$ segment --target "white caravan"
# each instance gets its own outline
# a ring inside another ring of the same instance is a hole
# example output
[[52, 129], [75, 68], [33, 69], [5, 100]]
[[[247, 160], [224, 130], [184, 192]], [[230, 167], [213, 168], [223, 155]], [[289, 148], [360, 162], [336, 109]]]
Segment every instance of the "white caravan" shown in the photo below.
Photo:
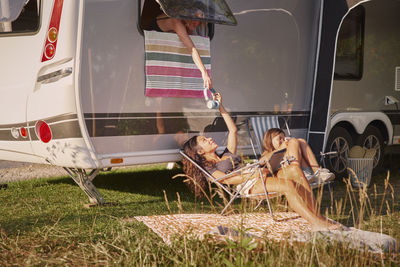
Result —
[[[148, 163], [179, 161], [179, 145], [189, 136], [208, 130], [219, 143], [223, 143], [226, 129], [214, 120], [219, 114], [213, 110], [208, 110], [203, 99], [187, 98], [154, 98], [145, 96], [145, 59], [143, 26], [154, 8], [154, 0], [77, 0], [73, 1], [53, 0], [0, 0], [0, 88], [2, 96], [0, 100], [0, 159], [52, 164], [64, 167], [94, 203], [105, 203], [91, 182], [99, 170], [110, 167]], [[345, 107], [335, 104], [338, 98], [339, 90], [348, 91], [345, 87], [352, 83], [365, 92], [365, 86], [373, 82], [366, 80], [368, 56], [364, 55], [364, 71], [359, 81], [333, 80], [337, 34], [343, 19], [356, 6], [365, 5], [365, 35], [368, 31], [369, 5], [385, 8], [389, 5], [388, 11], [400, 10], [399, 1], [330, 1], [300, 0], [276, 1], [262, 0], [244, 1], [223, 0], [205, 1], [188, 0], [181, 2], [204, 7], [204, 19], [208, 24], [207, 34], [211, 37], [211, 58], [213, 85], [224, 95], [224, 102], [238, 122], [255, 115], [277, 114], [288, 121], [293, 135], [308, 138], [315, 151], [332, 146], [341, 135], [331, 135], [340, 127], [350, 131], [343, 123], [353, 124], [354, 134], [363, 134], [369, 123], [382, 122], [387, 131], [383, 138], [389, 144], [393, 142], [393, 121], [378, 118], [373, 121], [344, 119], [351, 110], [351, 115], [363, 114], [353, 102]], [[169, 16], [168, 8], [180, 2], [175, 0], [156, 0]], [[390, 104], [400, 98], [393, 89], [388, 95], [388, 109], [396, 106]], [[243, 130], [241, 142], [245, 152], [248, 144]], [[346, 154], [342, 154], [330, 161], [331, 167]], [[218, 17], [209, 10], [222, 10]], [[379, 24], [370, 30], [380, 31]], [[385, 114], [373, 106], [375, 113]], [[378, 15], [381, 10], [370, 13]], [[399, 59], [393, 65], [400, 65]]]
[[370, 148], [376, 148], [377, 152], [374, 159], [374, 167], [380, 167], [383, 162], [384, 148], [388, 145], [400, 145], [400, 112], [399, 108], [400, 94], [400, 20], [398, 16], [400, 9], [400, 1], [392, 0], [380, 0], [378, 1], [347, 1], [349, 7], [336, 1], [324, 1], [321, 35], [318, 54], [316, 81], [309, 127], [309, 141], [314, 149], [324, 146], [326, 151], [339, 151], [338, 156], [331, 157], [327, 161], [328, 167], [340, 175], [346, 172], [346, 161], [348, 149], [356, 144]]

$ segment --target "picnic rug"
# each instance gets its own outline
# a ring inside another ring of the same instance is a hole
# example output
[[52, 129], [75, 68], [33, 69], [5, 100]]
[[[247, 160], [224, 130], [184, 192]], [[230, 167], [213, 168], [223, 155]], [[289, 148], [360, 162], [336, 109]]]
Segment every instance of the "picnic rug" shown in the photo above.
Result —
[[[240, 235], [240, 231], [244, 231], [245, 235], [256, 239], [265, 238], [278, 242], [284, 240], [294, 243], [299, 242], [308, 242], [316, 239], [323, 239], [327, 241], [345, 242], [349, 247], [362, 250], [367, 249], [374, 253], [380, 253], [386, 251], [394, 251], [398, 249], [395, 239], [387, 235], [379, 233], [365, 231], [353, 228], [349, 228], [345, 227], [340, 230], [336, 230], [312, 232], [310, 225], [307, 221], [294, 212], [274, 212], [275, 220], [267, 213], [255, 213], [237, 214], [226, 216], [218, 214], [178, 214], [146, 216], [135, 216], [134, 219], [143, 223], [164, 240], [169, 246], [174, 237], [186, 235], [193, 238], [197, 238], [203, 240], [207, 237], [213, 237], [219, 239], [233, 239]], [[132, 222], [133, 218], [123, 219], [127, 222]]]

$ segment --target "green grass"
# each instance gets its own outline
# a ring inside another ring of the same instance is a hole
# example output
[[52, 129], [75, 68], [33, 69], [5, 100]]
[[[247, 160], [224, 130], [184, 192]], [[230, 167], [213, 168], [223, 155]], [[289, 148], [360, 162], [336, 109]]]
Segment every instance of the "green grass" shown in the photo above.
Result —
[[[279, 243], [266, 240], [255, 247], [243, 240], [236, 242], [207, 242], [177, 237], [172, 246], [168, 246], [156, 235], [140, 222], [124, 223], [122, 219], [135, 216], [176, 213], [210, 213], [214, 208], [221, 210], [215, 201], [212, 206], [206, 201], [196, 202], [183, 183], [181, 178], [171, 179], [174, 175], [183, 172], [178, 168], [167, 170], [164, 164], [160, 164], [125, 170], [102, 173], [93, 181], [105, 199], [115, 205], [87, 209], [82, 206], [88, 202], [88, 198], [70, 178], [66, 177], [34, 180], [10, 183], [7, 189], [0, 190], [0, 266], [11, 266], [79, 265], [130, 266], [155, 265], [228, 265], [232, 262], [235, 266], [246, 265], [314, 265], [337, 266], [394, 265], [399, 264], [399, 255], [387, 255], [383, 257], [349, 249], [343, 244], [326, 243], [306, 244], [291, 246], [284, 242]], [[382, 231], [400, 241], [400, 172], [396, 170], [390, 174], [389, 185], [384, 183], [387, 173], [382, 173], [373, 177], [372, 183], [377, 184], [368, 189], [367, 197], [361, 198], [361, 203], [366, 203], [365, 208], [360, 208], [359, 191], [349, 191], [344, 182], [337, 182], [335, 188], [335, 206], [332, 210], [327, 193], [323, 196], [321, 209], [331, 217], [349, 226], [355, 225], [363, 229], [378, 232]], [[239, 209], [243, 206], [237, 201], [235, 208]], [[281, 205], [274, 203], [276, 209], [281, 209]]]

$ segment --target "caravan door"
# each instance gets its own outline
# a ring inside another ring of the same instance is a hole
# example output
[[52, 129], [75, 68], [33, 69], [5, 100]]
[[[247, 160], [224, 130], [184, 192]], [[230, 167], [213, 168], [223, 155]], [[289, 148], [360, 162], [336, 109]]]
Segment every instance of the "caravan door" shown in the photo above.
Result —
[[32, 92], [34, 87], [41, 50], [41, 44], [43, 39], [39, 34], [41, 19], [41, 3], [37, 0], [0, 0], [0, 57], [1, 59], [0, 70], [0, 157], [3, 159], [25, 161], [36, 161], [41, 160], [34, 156], [31, 148], [29, 132], [27, 126], [26, 108], [28, 95]]
[[82, 19], [82, 1], [52, 0], [54, 1], [42, 1], [41, 8], [42, 13], [40, 30], [32, 45], [35, 46], [33, 82], [33, 87], [29, 90], [27, 102], [27, 119], [30, 129], [32, 149], [34, 153], [42, 158], [45, 162], [59, 166], [83, 168], [94, 168], [98, 166], [93, 162], [88, 143], [84, 139], [79, 122], [79, 94], [75, 85], [76, 81], [79, 77], [76, 66], [80, 53], [79, 47], [80, 31], [80, 19]]

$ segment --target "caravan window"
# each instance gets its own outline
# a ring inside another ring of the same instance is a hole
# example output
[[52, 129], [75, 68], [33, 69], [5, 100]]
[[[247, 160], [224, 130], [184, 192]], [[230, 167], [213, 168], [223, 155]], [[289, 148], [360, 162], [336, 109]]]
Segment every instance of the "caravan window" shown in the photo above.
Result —
[[198, 20], [207, 22], [211, 22], [221, 24], [236, 25], [237, 23], [235, 18], [224, 0], [157, 0], [165, 14], [171, 17], [183, 19], [187, 19]]
[[224, 0], [145, 0], [141, 14], [139, 14], [140, 20], [138, 24], [141, 31], [146, 30], [156, 17], [163, 13], [170, 17], [182, 19], [195, 20], [205, 22], [197, 29], [197, 34], [212, 37], [213, 33], [213, 23], [232, 25], [236, 25], [237, 23], [235, 18]]
[[40, 0], [2, 0], [0, 3], [0, 34], [27, 33], [35, 33], [39, 30], [40, 18]]
[[364, 38], [365, 10], [363, 6], [359, 6], [350, 11], [350, 12], [345, 18], [340, 29], [337, 44], [336, 56], [335, 71], [334, 75], [335, 79], [346, 80], [357, 80], [361, 79], [363, 70]]

